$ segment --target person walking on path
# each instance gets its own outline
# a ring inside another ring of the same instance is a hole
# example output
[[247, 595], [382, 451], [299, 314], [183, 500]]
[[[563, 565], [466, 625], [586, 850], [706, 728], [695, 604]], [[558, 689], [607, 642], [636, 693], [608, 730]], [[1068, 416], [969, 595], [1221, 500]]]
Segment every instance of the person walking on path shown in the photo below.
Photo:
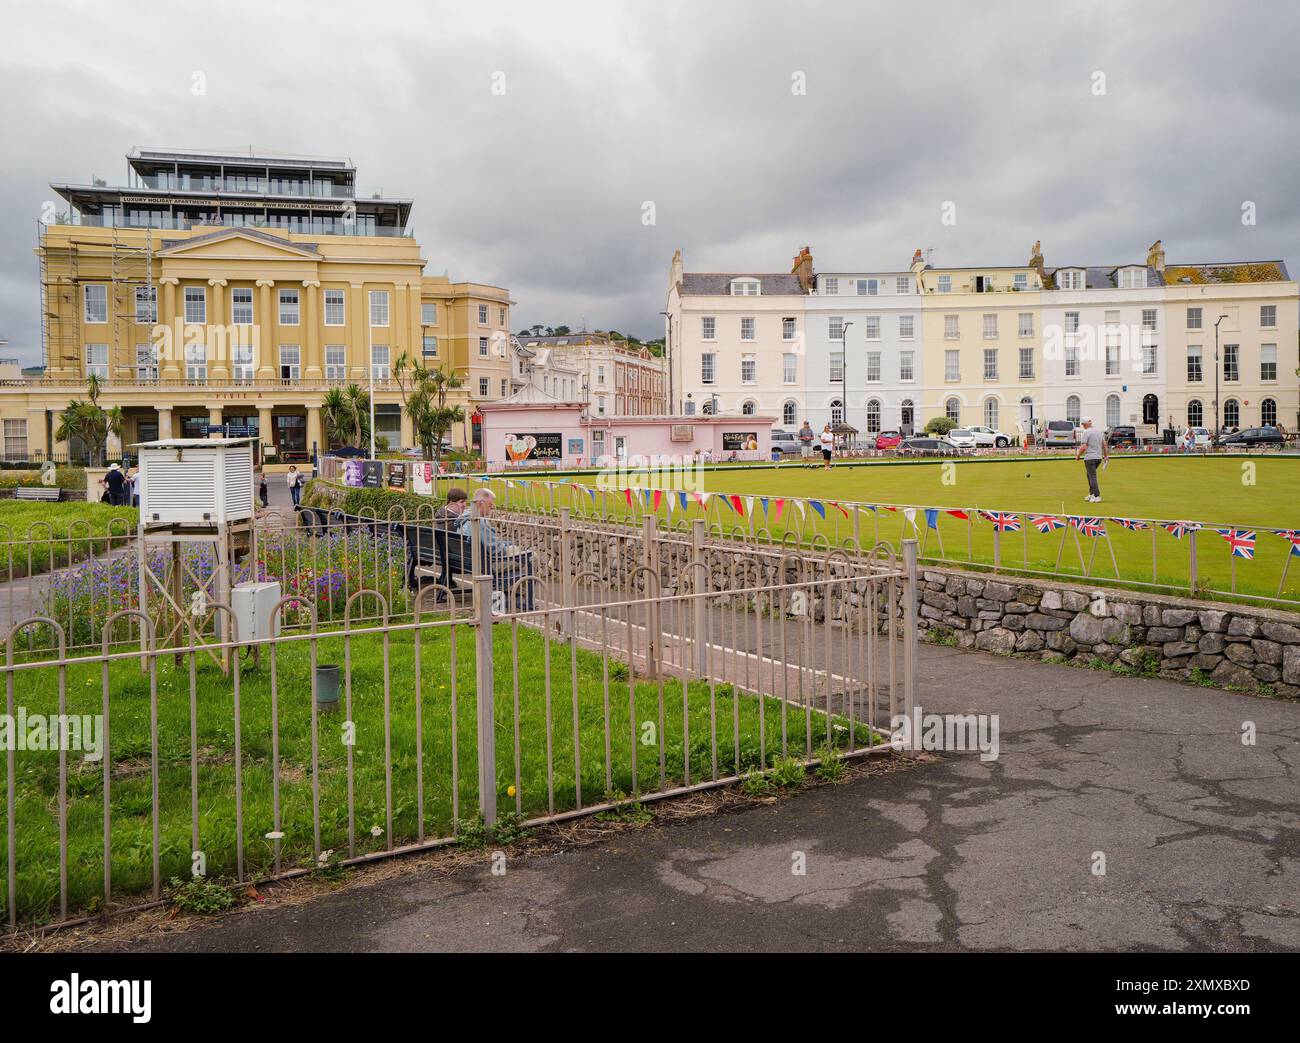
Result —
[[286, 477], [293, 505], [295, 509], [299, 507], [300, 503], [302, 485], [305, 484], [305, 476], [303, 472], [298, 471], [295, 465], [290, 465]]
[[831, 430], [831, 426], [828, 422], [824, 427], [823, 431], [820, 436], [820, 442], [824, 463], [824, 469], [828, 471], [832, 468], [832, 460], [834, 445], [834, 436]]
[[809, 422], [806, 418], [798, 434], [798, 439], [800, 443], [802, 464], [806, 467], [813, 465], [813, 444], [817, 437]]
[[264, 509], [269, 506], [269, 497], [268, 486], [265, 472], [259, 473], [259, 486], [258, 491], [261, 504]]
[[1083, 428], [1076, 453], [1076, 459], [1083, 458], [1090, 494], [1085, 498], [1090, 502], [1097, 503], [1101, 502], [1101, 498], [1097, 475], [1098, 468], [1108, 459], [1108, 448], [1102, 432], [1092, 426], [1092, 418], [1084, 417], [1081, 422]]

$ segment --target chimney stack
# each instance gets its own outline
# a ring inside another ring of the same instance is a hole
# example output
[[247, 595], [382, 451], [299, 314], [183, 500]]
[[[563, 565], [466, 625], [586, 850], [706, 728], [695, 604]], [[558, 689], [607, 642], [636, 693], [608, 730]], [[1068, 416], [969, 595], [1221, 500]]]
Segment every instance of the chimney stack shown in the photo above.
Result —
[[813, 263], [810, 247], [804, 246], [796, 256], [791, 271], [797, 278], [802, 291], [806, 294], [811, 292], [814, 278]]
[[1045, 284], [1046, 280], [1044, 262], [1041, 247], [1041, 240], [1037, 240], [1031, 249], [1031, 256], [1028, 264], [1038, 272], [1040, 279], [1040, 283]]
[[1157, 240], [1149, 249], [1146, 262], [1148, 266], [1153, 268], [1163, 276], [1165, 269], [1165, 253], [1163, 249], [1161, 240]]

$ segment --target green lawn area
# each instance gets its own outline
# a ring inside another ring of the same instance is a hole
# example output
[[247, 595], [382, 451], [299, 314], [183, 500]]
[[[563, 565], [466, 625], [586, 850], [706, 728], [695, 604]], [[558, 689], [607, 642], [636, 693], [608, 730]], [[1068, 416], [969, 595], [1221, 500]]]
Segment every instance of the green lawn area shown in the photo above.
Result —
[[48, 571], [52, 562], [57, 566], [88, 557], [93, 546], [95, 553], [104, 553], [110, 540], [96, 537], [112, 536], [114, 547], [123, 542], [116, 538], [134, 534], [138, 523], [138, 511], [131, 507], [114, 507], [100, 503], [70, 502], [35, 502], [0, 500], [0, 580]]
[[[393, 843], [397, 847], [418, 837], [415, 708], [418, 697], [423, 715], [424, 836], [451, 836], [454, 821], [478, 818], [474, 632], [458, 628], [453, 670], [451, 640], [445, 627], [423, 632], [417, 693], [414, 641], [409, 631], [390, 634]], [[110, 669], [114, 897], [147, 892], [152, 882], [149, 685], [136, 660], [114, 662]], [[200, 839], [210, 877], [233, 875], [235, 867], [234, 740], [232, 683], [203, 657], [197, 669]], [[282, 865], [290, 867], [310, 861], [313, 854], [310, 709], [307, 642], [284, 643], [278, 652]], [[19, 906], [23, 919], [45, 919], [58, 912], [58, 754], [23, 750], [16, 755]], [[382, 639], [378, 630], [352, 639], [356, 852], [380, 851], [386, 847]], [[178, 670], [168, 656], [158, 660], [162, 878], [188, 877], [191, 857], [190, 715], [188, 660]], [[606, 792], [604, 672], [608, 668], [612, 791], [633, 792], [627, 666], [579, 649], [577, 683], [583, 804], [600, 803]], [[244, 835], [247, 875], [267, 874], [274, 866], [272, 787], [270, 664], [266, 653], [259, 669], [246, 662], [241, 675]], [[525, 818], [547, 813], [547, 716], [544, 638], [519, 626], [520, 769], [519, 805]], [[70, 910], [82, 908], [102, 894], [102, 765], [68, 753]], [[684, 781], [683, 760], [689, 755], [692, 782], [713, 776], [709, 686], [695, 681], [688, 688], [689, 735], [683, 734], [682, 683], [664, 683], [664, 744], [667, 786]], [[552, 641], [550, 733], [556, 811], [576, 808], [573, 707], [568, 644]], [[320, 714], [321, 847], [348, 855], [346, 756], [341, 711]], [[498, 808], [503, 815], [515, 810], [513, 658], [510, 627], [494, 628], [495, 700]], [[734, 772], [738, 745], [742, 771], [759, 767], [759, 699], [719, 684], [716, 691], [718, 774]], [[659, 683], [635, 678], [637, 779], [642, 793], [660, 789], [658, 745], [640, 743], [646, 722], [659, 722]], [[16, 674], [17, 701], [30, 715], [57, 712], [57, 672], [43, 668]], [[100, 665], [86, 663], [67, 670], [68, 713], [101, 712]], [[781, 703], [762, 699], [767, 767], [782, 755]], [[787, 721], [788, 753], [800, 754], [808, 747], [805, 710], [789, 707]], [[342, 638], [320, 639], [318, 662], [344, 663]], [[824, 718], [813, 712], [810, 725], [814, 752], [826, 744]], [[458, 744], [458, 773], [452, 773], [452, 731]], [[849, 736], [836, 719], [835, 741], [845, 746]], [[453, 727], [452, 675], [457, 678], [457, 705]], [[857, 744], [866, 742], [865, 727], [856, 727]], [[0, 829], [0, 867], [6, 858]]]
[[[707, 519], [730, 533], [738, 526], [764, 528], [778, 539], [791, 528], [807, 541], [817, 532], [837, 546], [854, 535], [853, 522], [832, 506], [830, 501], [1007, 511], [1021, 514], [1022, 532], [1002, 535], [1003, 568], [1054, 569], [1063, 531], [1067, 537], [1060, 571], [1076, 575], [1082, 572], [1072, 529], [1044, 535], [1027, 525], [1029, 513], [1046, 513], [1210, 523], [1228, 528], [1300, 528], [1300, 457], [1211, 458], [1207, 457], [1115, 457], [1099, 477], [1104, 502], [1089, 505], [1082, 463], [1071, 460], [1026, 457], [1011, 461], [964, 460], [947, 467], [939, 463], [877, 463], [808, 470], [795, 461], [778, 466], [705, 470], [705, 489], [718, 493], [775, 497], [817, 498], [825, 503], [825, 522], [809, 509], [805, 522], [789, 502], [779, 522], [772, 501], [765, 516], [757, 499], [754, 519], [743, 518], [715, 497], [708, 506]], [[1109, 521], [1106, 526], [1122, 578], [1187, 590], [1191, 543], [1155, 529], [1156, 570], [1153, 577], [1153, 531], [1133, 532]], [[1257, 531], [1255, 559], [1236, 561], [1237, 592], [1275, 597], [1290, 544], [1276, 534]], [[979, 518], [969, 522], [941, 513], [937, 520], [946, 560], [993, 563], [993, 525]], [[1211, 531], [1197, 535], [1198, 580], [1224, 592], [1231, 586], [1229, 544]], [[863, 543], [886, 540], [894, 545], [913, 532], [901, 512], [862, 511], [858, 528]], [[566, 488], [559, 490], [555, 503], [598, 515], [602, 502]], [[1300, 558], [1288, 572], [1282, 598], [1300, 600]], [[1096, 577], [1113, 577], [1114, 571], [1103, 539], [1091, 572]], [[938, 555], [938, 538], [917, 513], [926, 558]], [[523, 505], [525, 494], [494, 479], [493, 486], [508, 504]], [[605, 501], [609, 514], [629, 514], [623, 496], [611, 492]], [[1092, 551], [1092, 539], [1080, 536], [1085, 562]], [[701, 509], [692, 503], [685, 517], [701, 517]], [[534, 491], [530, 502], [540, 505], [544, 498]], [[577, 480], [596, 485], [595, 474]]]

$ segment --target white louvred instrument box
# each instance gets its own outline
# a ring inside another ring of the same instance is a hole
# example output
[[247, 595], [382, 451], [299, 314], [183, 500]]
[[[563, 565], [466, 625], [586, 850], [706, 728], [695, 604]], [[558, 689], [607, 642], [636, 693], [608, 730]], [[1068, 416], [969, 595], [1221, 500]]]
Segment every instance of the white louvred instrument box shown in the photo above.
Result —
[[213, 438], [209, 439], [167, 439], [137, 444], [141, 524], [176, 524], [213, 525], [251, 519], [254, 514], [254, 441], [246, 438]]

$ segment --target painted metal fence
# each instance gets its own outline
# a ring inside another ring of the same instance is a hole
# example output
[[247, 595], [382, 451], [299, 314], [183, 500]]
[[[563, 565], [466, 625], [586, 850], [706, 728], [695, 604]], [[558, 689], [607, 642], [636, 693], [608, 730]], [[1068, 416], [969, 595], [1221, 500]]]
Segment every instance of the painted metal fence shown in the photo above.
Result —
[[[699, 523], [683, 534], [646, 525], [638, 532], [613, 532], [560, 519], [485, 517], [466, 526], [473, 569], [450, 577], [402, 574], [371, 586], [372, 571], [350, 578], [340, 611], [302, 590], [286, 590], [276, 609], [279, 632], [254, 642], [242, 641], [228, 604], [197, 603], [178, 643], [161, 641], [167, 625], [127, 606], [102, 616], [97, 646], [73, 649], [64, 620], [36, 613], [12, 622], [5, 645], [5, 914], [8, 924], [67, 924], [93, 914], [161, 901], [168, 888], [201, 877], [241, 883], [313, 873], [441, 845], [478, 841], [492, 827], [512, 829], [735, 782], [789, 757], [805, 764], [881, 750], [894, 714], [910, 713], [916, 699], [916, 543], [905, 543], [901, 559], [883, 545], [860, 557], [716, 546]], [[281, 533], [298, 555], [332, 534], [301, 526]], [[397, 542], [396, 524], [359, 519], [345, 524], [344, 541], [360, 530]], [[267, 547], [275, 534], [262, 529], [255, 543]]]

